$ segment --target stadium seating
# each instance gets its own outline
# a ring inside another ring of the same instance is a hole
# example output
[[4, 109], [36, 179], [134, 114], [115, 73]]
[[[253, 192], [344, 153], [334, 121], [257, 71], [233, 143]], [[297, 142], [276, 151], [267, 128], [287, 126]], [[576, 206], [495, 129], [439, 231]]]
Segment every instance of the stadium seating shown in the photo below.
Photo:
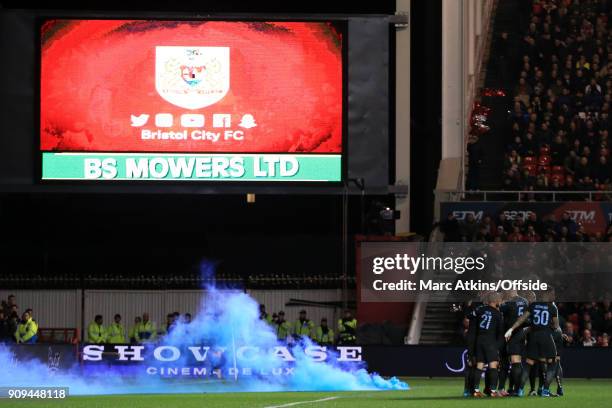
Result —
[[[600, 157], [610, 158], [608, 133], [609, 123], [610, 98], [612, 94], [612, 66], [608, 16], [611, 8], [606, 4], [583, 2], [534, 1], [529, 19], [522, 19], [513, 31], [514, 40], [497, 50], [493, 49], [492, 58], [511, 56], [510, 71], [511, 83], [504, 86], [508, 91], [508, 108], [510, 113], [507, 124], [506, 155], [518, 152], [519, 171], [503, 168], [502, 185], [508, 190], [612, 190], [610, 162], [601, 163]], [[580, 166], [580, 160], [586, 160], [586, 165]]]

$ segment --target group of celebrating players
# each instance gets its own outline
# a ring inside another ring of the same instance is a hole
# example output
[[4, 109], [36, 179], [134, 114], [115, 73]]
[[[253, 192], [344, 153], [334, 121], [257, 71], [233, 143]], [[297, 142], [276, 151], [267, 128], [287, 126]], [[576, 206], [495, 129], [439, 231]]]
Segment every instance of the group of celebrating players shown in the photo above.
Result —
[[[465, 317], [470, 320], [467, 333], [468, 361], [465, 377], [464, 397], [483, 397], [487, 395], [492, 397], [525, 396], [525, 384], [530, 381], [530, 396], [538, 395], [544, 397], [563, 396], [561, 359], [560, 354], [563, 344], [563, 335], [559, 326], [558, 310], [554, 302], [554, 289], [542, 293], [538, 301], [533, 291], [524, 291], [519, 295], [517, 291], [493, 292], [483, 292], [477, 301], [470, 302], [464, 309]], [[480, 381], [486, 365], [485, 388], [480, 392]], [[550, 383], [556, 378], [557, 388], [555, 395], [550, 392]], [[534, 385], [539, 377], [539, 385], [537, 391]]]

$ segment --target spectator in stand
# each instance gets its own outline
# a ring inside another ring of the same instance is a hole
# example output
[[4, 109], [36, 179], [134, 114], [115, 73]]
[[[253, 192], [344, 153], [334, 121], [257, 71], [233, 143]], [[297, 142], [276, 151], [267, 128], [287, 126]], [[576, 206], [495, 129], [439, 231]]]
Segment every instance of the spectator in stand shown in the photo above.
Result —
[[334, 332], [328, 325], [327, 318], [322, 318], [320, 325], [316, 329], [315, 339], [317, 343], [323, 346], [333, 346], [334, 342]]
[[494, 235], [495, 237], [496, 231], [497, 233], [496, 227], [490, 215], [486, 214], [488, 215], [485, 215], [480, 223], [479, 227], [480, 229], [480, 233], [484, 235], [489, 237], [490, 238], [486, 240], [491, 240]]
[[574, 235], [577, 229], [577, 225], [575, 221], [571, 218], [570, 214], [567, 211], [563, 213], [562, 218], [557, 224], [556, 228], [555, 229], [558, 234], [561, 231], [563, 227], [566, 227], [569, 235]]
[[479, 228], [477, 233], [473, 241], [478, 242], [489, 242], [493, 241], [493, 235], [492, 235], [487, 232], [487, 228], [482, 226], [483, 225], [479, 224]]
[[580, 224], [579, 226], [578, 224], [578, 228], [574, 237], [574, 241], [577, 242], [589, 242], [589, 237], [584, 226], [585, 225]]
[[[506, 157], [504, 165], [505, 169], [509, 169], [516, 165], [516, 166], [520, 166], [522, 160], [520, 156], [519, 156], [516, 148], [512, 148], [510, 152]], [[517, 146], [518, 149], [521, 146]]]
[[2, 301], [1, 309], [4, 311], [5, 316], [10, 316], [10, 314], [15, 310], [13, 309], [17, 307], [16, 299], [15, 295], [12, 294], [8, 296], [7, 301]]
[[609, 347], [609, 337], [607, 333], [603, 333], [603, 335], [597, 337], [597, 346], [600, 347]]
[[13, 338], [14, 330], [13, 331], [8, 318], [6, 317], [3, 309], [0, 309], [0, 343], [4, 343], [11, 342]]
[[480, 168], [483, 162], [484, 153], [478, 137], [470, 137], [468, 141], [467, 151], [468, 153], [468, 171], [466, 181], [466, 186], [467, 190], [478, 190], [480, 182]]
[[103, 325], [103, 319], [102, 315], [96, 315], [93, 322], [89, 324], [87, 333], [88, 337], [87, 342], [95, 344], [104, 344], [107, 340], [107, 335], [106, 330]]
[[607, 229], [605, 234], [604, 241], [609, 243], [612, 238], [612, 224], [610, 224]]
[[569, 322], [566, 322], [563, 329], [563, 334], [565, 335], [564, 339], [567, 346], [571, 346], [576, 345], [578, 341], [578, 337], [576, 331], [575, 331], [573, 323]]
[[591, 321], [593, 326], [598, 333], [604, 332], [603, 327], [604, 329], [604, 313], [602, 308], [599, 303], [595, 302], [590, 303], [585, 305], [585, 310], [587, 310], [591, 317]]
[[605, 156], [601, 156], [593, 174], [595, 185], [596, 190], [607, 190], [610, 183], [610, 169], [609, 165]]
[[270, 324], [272, 320], [272, 317], [266, 312], [266, 308], [264, 304], [260, 304], [259, 307], [259, 319], [264, 321]]
[[135, 338], [137, 343], [151, 343], [155, 342], [157, 333], [156, 324], [149, 319], [149, 315], [146, 311], [142, 316], [142, 320], [136, 328], [135, 333]]
[[12, 309], [11, 313], [8, 317], [8, 322], [10, 330], [10, 331], [14, 336], [14, 334], [17, 330], [19, 323], [20, 319], [18, 313], [13, 309], [17, 309], [16, 304]]
[[514, 226], [511, 234], [508, 235], [508, 242], [522, 242], [523, 240], [523, 236], [518, 226]]
[[556, 136], [551, 147], [551, 164], [558, 166], [563, 166], [566, 158], [568, 154], [568, 149], [566, 141], [564, 139], [564, 131], [559, 131]]
[[497, 225], [497, 231], [494, 240], [497, 242], [507, 242], [508, 240], [508, 235], [505, 231], [503, 226], [499, 225], [498, 227]]
[[18, 305], [14, 304], [10, 307], [9, 311], [9, 315], [11, 315], [16, 314], [18, 319], [19, 319], [19, 310]]
[[520, 78], [518, 84], [515, 89], [515, 94], [519, 101], [524, 105], [529, 106], [530, 104], [530, 95], [534, 92], [531, 86], [524, 78]]
[[293, 329], [293, 334], [296, 340], [304, 338], [314, 338], [314, 324], [311, 320], [307, 318], [307, 314], [306, 310], [301, 310], [299, 313], [299, 318], [294, 322]]
[[577, 154], [575, 150], [571, 150], [568, 155], [565, 159], [563, 164], [565, 173], [569, 176], [573, 176], [575, 174], [576, 168], [580, 159]]
[[106, 329], [107, 335], [107, 339], [108, 343], [115, 344], [126, 344], [126, 335], [125, 330], [121, 322], [121, 314], [115, 314], [114, 318], [114, 322]]
[[478, 224], [473, 214], [468, 212], [464, 220], [460, 225], [460, 235], [463, 241], [471, 242], [475, 237], [478, 231]]
[[523, 241], [530, 242], [541, 242], [541, 238], [539, 234], [537, 234], [533, 225], [530, 225], [527, 227], [527, 231], [524, 237], [523, 236]]
[[447, 242], [456, 242], [460, 241], [460, 226], [458, 221], [452, 212], [447, 215], [447, 218], [440, 223], [440, 230], [444, 235], [444, 240]]
[[504, 212], [499, 212], [497, 224], [498, 226], [502, 226], [505, 232], [508, 233], [512, 232], [512, 222], [509, 220]]
[[612, 333], [612, 311], [608, 310], [609, 311], [605, 312], [604, 318], [603, 327], [604, 332], [608, 333]]
[[582, 330], [587, 329], [587, 328], [590, 329], [592, 328], [592, 321], [591, 316], [589, 312], [586, 311], [582, 313], [581, 326]]
[[567, 227], [563, 226], [557, 234], [556, 239], [559, 242], [572, 242], [575, 238], [569, 234], [569, 231]]
[[528, 131], [526, 134], [522, 144], [522, 152], [521, 152], [523, 156], [535, 156], [537, 152], [537, 144], [534, 138], [533, 132]]
[[503, 184], [504, 182], [504, 188], [510, 190], [518, 190], [520, 187], [520, 173], [518, 165], [515, 164], [505, 172]]
[[357, 338], [356, 339], [357, 324], [357, 320], [353, 316], [351, 310], [345, 310], [343, 318], [338, 320], [338, 345], [352, 345], [356, 344]]
[[591, 332], [590, 330], [587, 329], [583, 330], [583, 335], [581, 341], [580, 341], [582, 346], [587, 347], [592, 347], [597, 344], [596, 343], [596, 339], [592, 337]]
[[580, 182], [578, 186], [578, 190], [585, 191], [592, 191], [595, 189], [595, 185], [593, 179], [589, 176], [584, 179]]
[[23, 313], [22, 318], [18, 325], [15, 334], [14, 332], [15, 339], [17, 343], [32, 344], [37, 342], [38, 336], [38, 326], [28, 311]]
[[160, 327], [157, 332], [157, 337], [162, 337], [172, 332], [178, 322], [178, 319], [176, 313], [169, 313], [166, 317], [166, 321], [165, 325], [160, 326]]
[[591, 173], [591, 168], [587, 156], [581, 157], [577, 167], [575, 171], [575, 177], [577, 182], [581, 184], [585, 182], [586, 179], [590, 179]]
[[278, 316], [276, 322], [276, 329], [277, 339], [281, 341], [288, 341], [291, 333], [291, 327], [290, 323], [285, 320], [285, 314], [282, 310], [278, 312]]
[[497, 51], [498, 63], [500, 78], [500, 83], [504, 85], [510, 83], [510, 73], [509, 71], [510, 61], [513, 56], [512, 54], [513, 47], [511, 47], [511, 43], [507, 32], [502, 32], [497, 40], [496, 47]]
[[29, 314], [30, 318], [35, 322], [37, 321], [34, 318], [33, 309], [31, 308], [27, 308], [25, 312]]
[[537, 215], [535, 212], [529, 212], [529, 213], [525, 222], [525, 225], [528, 229], [531, 225], [537, 234], [543, 234], [544, 232], [544, 227], [542, 223], [538, 220]]
[[142, 319], [140, 316], [136, 316], [134, 320], [134, 326], [130, 329], [129, 334], [129, 340], [131, 344], [137, 344], [138, 342], [136, 332], [142, 321]]

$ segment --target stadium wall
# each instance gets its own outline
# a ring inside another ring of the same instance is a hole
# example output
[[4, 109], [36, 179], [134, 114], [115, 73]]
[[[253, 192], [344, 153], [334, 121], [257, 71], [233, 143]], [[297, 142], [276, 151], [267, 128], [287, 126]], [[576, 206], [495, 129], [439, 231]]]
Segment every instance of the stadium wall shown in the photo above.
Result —
[[468, 121], [472, 104], [477, 96], [477, 92], [482, 78], [481, 69], [489, 42], [489, 27], [494, 9], [494, 0], [460, 0], [442, 2], [442, 49], [442, 152], [442, 159], [462, 157], [465, 146], [464, 137], [467, 131], [465, 125]]
[[[377, 372], [383, 375], [395, 375], [413, 377], [436, 377], [463, 376], [466, 365], [465, 362], [466, 350], [462, 347], [421, 346], [363, 346], [363, 359], [368, 362], [369, 370]], [[612, 348], [586, 348], [567, 348], [563, 350], [562, 355], [563, 375], [567, 378], [612, 378]]]
[[458, 220], [464, 220], [468, 213], [472, 213], [478, 223], [486, 214], [494, 218], [502, 212], [504, 212], [509, 221], [519, 217], [527, 218], [531, 212], [536, 213], [539, 220], [543, 220], [547, 215], [554, 215], [558, 221], [564, 212], [568, 212], [575, 222], [583, 224], [588, 233], [605, 232], [612, 219], [612, 202], [586, 202], [582, 201], [568, 202], [507, 202], [497, 201], [495, 202], [442, 202], [440, 206], [440, 220], [446, 219], [449, 213], [453, 213]]
[[[367, 362], [369, 370], [377, 372], [385, 376], [430, 377], [463, 377], [465, 368], [465, 349], [460, 347], [418, 346], [362, 346], [362, 357]], [[612, 350], [608, 348], [568, 348], [563, 351], [562, 360], [564, 374], [565, 378], [612, 378]], [[78, 357], [77, 353], [79, 346], [63, 344], [36, 344], [12, 346], [13, 357], [16, 361], [36, 359], [48, 365], [49, 370], [67, 370], [77, 362]]]
[[11, 294], [15, 294], [21, 313], [28, 308], [34, 309], [35, 318], [38, 322], [42, 322], [42, 327], [47, 328], [75, 328], [80, 321], [81, 311], [81, 290], [19, 290], [13, 291], [0, 289], [0, 299], [5, 300]]

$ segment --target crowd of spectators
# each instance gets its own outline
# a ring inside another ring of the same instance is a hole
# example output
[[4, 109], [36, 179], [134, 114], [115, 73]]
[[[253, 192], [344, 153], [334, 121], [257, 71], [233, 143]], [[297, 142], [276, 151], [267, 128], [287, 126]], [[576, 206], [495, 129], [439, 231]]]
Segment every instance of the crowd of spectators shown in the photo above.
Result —
[[472, 213], [467, 213], [463, 220], [457, 219], [453, 213], [449, 213], [446, 219], [440, 223], [440, 228], [446, 242], [612, 242], [612, 225], [608, 226], [607, 230], [594, 233], [588, 233], [583, 225], [575, 221], [568, 212], [563, 213], [560, 219], [556, 219], [554, 215], [550, 215], [540, 220], [535, 212], [529, 212], [526, 217], [516, 217], [511, 219], [502, 211], [496, 218], [486, 214], [478, 221]]
[[[115, 314], [111, 324], [105, 325], [103, 315], [96, 315], [88, 327], [86, 342], [96, 344], [142, 344], [158, 342], [173, 331], [179, 325], [191, 325], [192, 317], [190, 313], [181, 315], [178, 311], [166, 315], [166, 322], [159, 326], [150, 319], [149, 313], [144, 313], [140, 316], [135, 316], [134, 323], [127, 332], [122, 322], [121, 314]], [[301, 338], [307, 337], [320, 344], [328, 345], [339, 344], [349, 345], [355, 343], [357, 323], [351, 312], [347, 310], [342, 318], [338, 320], [337, 335], [329, 324], [326, 318], [322, 318], [318, 326], [308, 318], [306, 310], [301, 310], [298, 319], [292, 322], [285, 320], [285, 311], [280, 311], [271, 315], [266, 312], [265, 305], [261, 304], [259, 319], [270, 325], [276, 333], [278, 340], [290, 343], [297, 341]]]
[[[96, 315], [87, 328], [85, 339], [87, 343], [98, 344], [138, 344], [155, 343], [173, 331], [179, 325], [190, 325], [192, 321], [192, 314], [175, 312], [167, 314], [165, 324], [159, 325], [150, 319], [149, 313], [145, 312], [140, 316], [135, 316], [133, 325], [127, 331], [120, 314], [114, 314], [112, 323], [106, 324], [102, 315]], [[345, 311], [343, 316], [338, 320], [335, 333], [332, 325], [328, 325], [327, 318], [322, 318], [318, 325], [308, 318], [306, 310], [301, 310], [298, 319], [292, 322], [285, 320], [285, 311], [271, 314], [266, 313], [265, 305], [261, 304], [259, 311], [259, 319], [270, 325], [275, 332], [279, 341], [294, 342], [303, 337], [307, 337], [320, 344], [327, 345], [339, 344], [344, 345], [355, 344], [356, 340], [357, 321], [349, 310]], [[0, 343], [36, 343], [38, 339], [38, 325], [34, 319], [32, 309], [27, 309], [20, 318], [15, 295], [9, 295], [7, 300], [2, 302], [0, 309]]]
[[612, 97], [612, 32], [609, 28], [612, 3], [607, 1], [533, 0], [531, 16], [526, 29], [519, 41], [518, 51], [520, 60], [518, 82], [512, 93], [514, 98], [510, 113], [509, 143], [504, 161], [503, 186], [509, 190], [534, 190], [573, 191], [612, 190], [612, 176], [610, 164], [610, 105]]
[[26, 309], [20, 316], [19, 311], [19, 307], [16, 301], [15, 295], [10, 294], [6, 300], [2, 300], [0, 307], [0, 343], [35, 343], [38, 339], [38, 325], [33, 315], [33, 310], [30, 308]]
[[558, 303], [559, 313], [562, 318], [560, 322], [563, 332], [566, 336], [565, 342], [566, 346], [599, 347], [609, 347], [609, 338], [612, 333], [612, 308], [609, 300], [599, 303], [595, 302], [589, 303]]

